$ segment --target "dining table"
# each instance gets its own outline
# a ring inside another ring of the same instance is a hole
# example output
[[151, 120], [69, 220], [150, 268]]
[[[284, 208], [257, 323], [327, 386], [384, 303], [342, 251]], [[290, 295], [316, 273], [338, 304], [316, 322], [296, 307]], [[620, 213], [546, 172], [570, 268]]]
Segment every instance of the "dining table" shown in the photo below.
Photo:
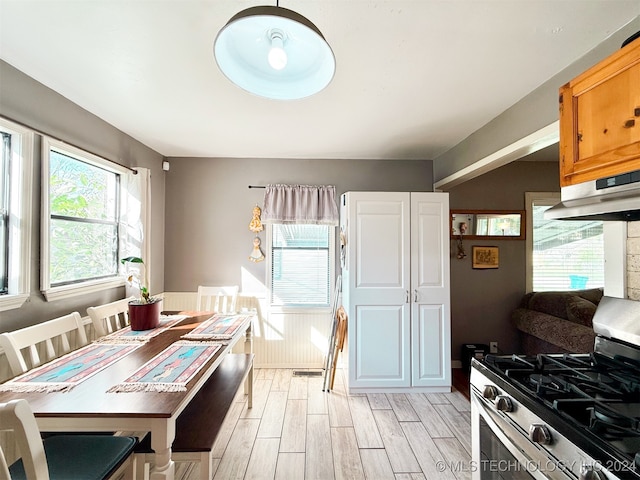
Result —
[[[238, 341], [244, 338], [244, 353], [253, 353], [252, 342], [252, 325], [255, 313], [243, 314], [234, 332], [227, 337], [212, 341], [184, 340], [185, 335], [189, 336], [200, 325], [212, 318], [213, 312], [162, 312], [168, 314], [181, 314], [185, 317], [143, 342], [135, 343], [135, 349], [67, 390], [57, 391], [0, 391], [0, 404], [20, 397], [27, 400], [35, 416], [40, 430], [47, 432], [109, 432], [122, 431], [151, 432], [151, 447], [155, 453], [154, 464], [150, 474], [150, 480], [173, 480], [175, 470], [171, 449], [176, 432], [176, 419], [198, 392]], [[183, 387], [174, 391], [126, 391], [114, 389], [175, 344], [184, 344], [189, 341], [196, 344], [216, 345], [215, 353], [202, 364]], [[252, 368], [248, 375], [245, 389], [250, 398], [253, 372]], [[103, 341], [99, 338], [95, 343]]]

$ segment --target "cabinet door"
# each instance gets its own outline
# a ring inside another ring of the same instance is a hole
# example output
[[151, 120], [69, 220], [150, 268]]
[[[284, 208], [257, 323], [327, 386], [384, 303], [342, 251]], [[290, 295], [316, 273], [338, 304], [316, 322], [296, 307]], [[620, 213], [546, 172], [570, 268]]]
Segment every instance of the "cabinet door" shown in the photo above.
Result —
[[560, 151], [561, 187], [640, 169], [640, 41], [635, 41], [588, 70], [565, 85], [560, 90]]
[[410, 330], [408, 294], [409, 288], [410, 209], [409, 192], [348, 192], [347, 197], [348, 222], [347, 229], [348, 261], [349, 317], [349, 387], [405, 387], [410, 385]]
[[412, 347], [412, 386], [451, 386], [450, 347], [450, 294], [448, 193], [411, 193], [411, 278], [412, 314], [411, 325]]

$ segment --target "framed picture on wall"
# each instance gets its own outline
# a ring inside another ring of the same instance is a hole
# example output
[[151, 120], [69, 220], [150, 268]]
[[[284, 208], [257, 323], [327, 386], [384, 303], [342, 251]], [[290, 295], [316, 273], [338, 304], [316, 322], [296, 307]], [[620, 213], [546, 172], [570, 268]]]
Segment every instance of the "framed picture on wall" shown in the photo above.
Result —
[[499, 248], [494, 246], [472, 246], [472, 269], [495, 269], [499, 268]]

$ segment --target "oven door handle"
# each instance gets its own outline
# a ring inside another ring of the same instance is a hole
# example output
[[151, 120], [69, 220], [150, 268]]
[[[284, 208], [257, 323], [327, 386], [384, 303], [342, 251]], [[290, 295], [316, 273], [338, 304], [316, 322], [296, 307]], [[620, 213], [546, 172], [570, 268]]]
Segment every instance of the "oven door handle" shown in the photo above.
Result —
[[[565, 466], [548, 452], [543, 451], [529, 440], [528, 436], [514, 426], [509, 419], [505, 419], [498, 424], [493, 417], [499, 415], [493, 412], [485, 406], [484, 401], [472, 392], [471, 401], [478, 410], [479, 414], [488, 425], [492, 432], [509, 451], [525, 470], [536, 479], [543, 480], [575, 480], [576, 476], [569, 471]], [[481, 465], [476, 465], [476, 468], [481, 468]]]

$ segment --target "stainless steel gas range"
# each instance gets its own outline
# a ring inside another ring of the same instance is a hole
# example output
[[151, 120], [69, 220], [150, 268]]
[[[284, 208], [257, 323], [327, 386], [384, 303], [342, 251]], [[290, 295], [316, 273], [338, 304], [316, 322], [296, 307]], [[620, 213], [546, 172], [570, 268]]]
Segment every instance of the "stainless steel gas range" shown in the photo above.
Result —
[[618, 480], [627, 479], [640, 480], [640, 302], [618, 299], [604, 296], [593, 319], [596, 338], [593, 354], [540, 354], [534, 357], [517, 355], [507, 356], [487, 355], [481, 362], [473, 358], [471, 376], [472, 458], [471, 471], [473, 480], [501, 479]]

